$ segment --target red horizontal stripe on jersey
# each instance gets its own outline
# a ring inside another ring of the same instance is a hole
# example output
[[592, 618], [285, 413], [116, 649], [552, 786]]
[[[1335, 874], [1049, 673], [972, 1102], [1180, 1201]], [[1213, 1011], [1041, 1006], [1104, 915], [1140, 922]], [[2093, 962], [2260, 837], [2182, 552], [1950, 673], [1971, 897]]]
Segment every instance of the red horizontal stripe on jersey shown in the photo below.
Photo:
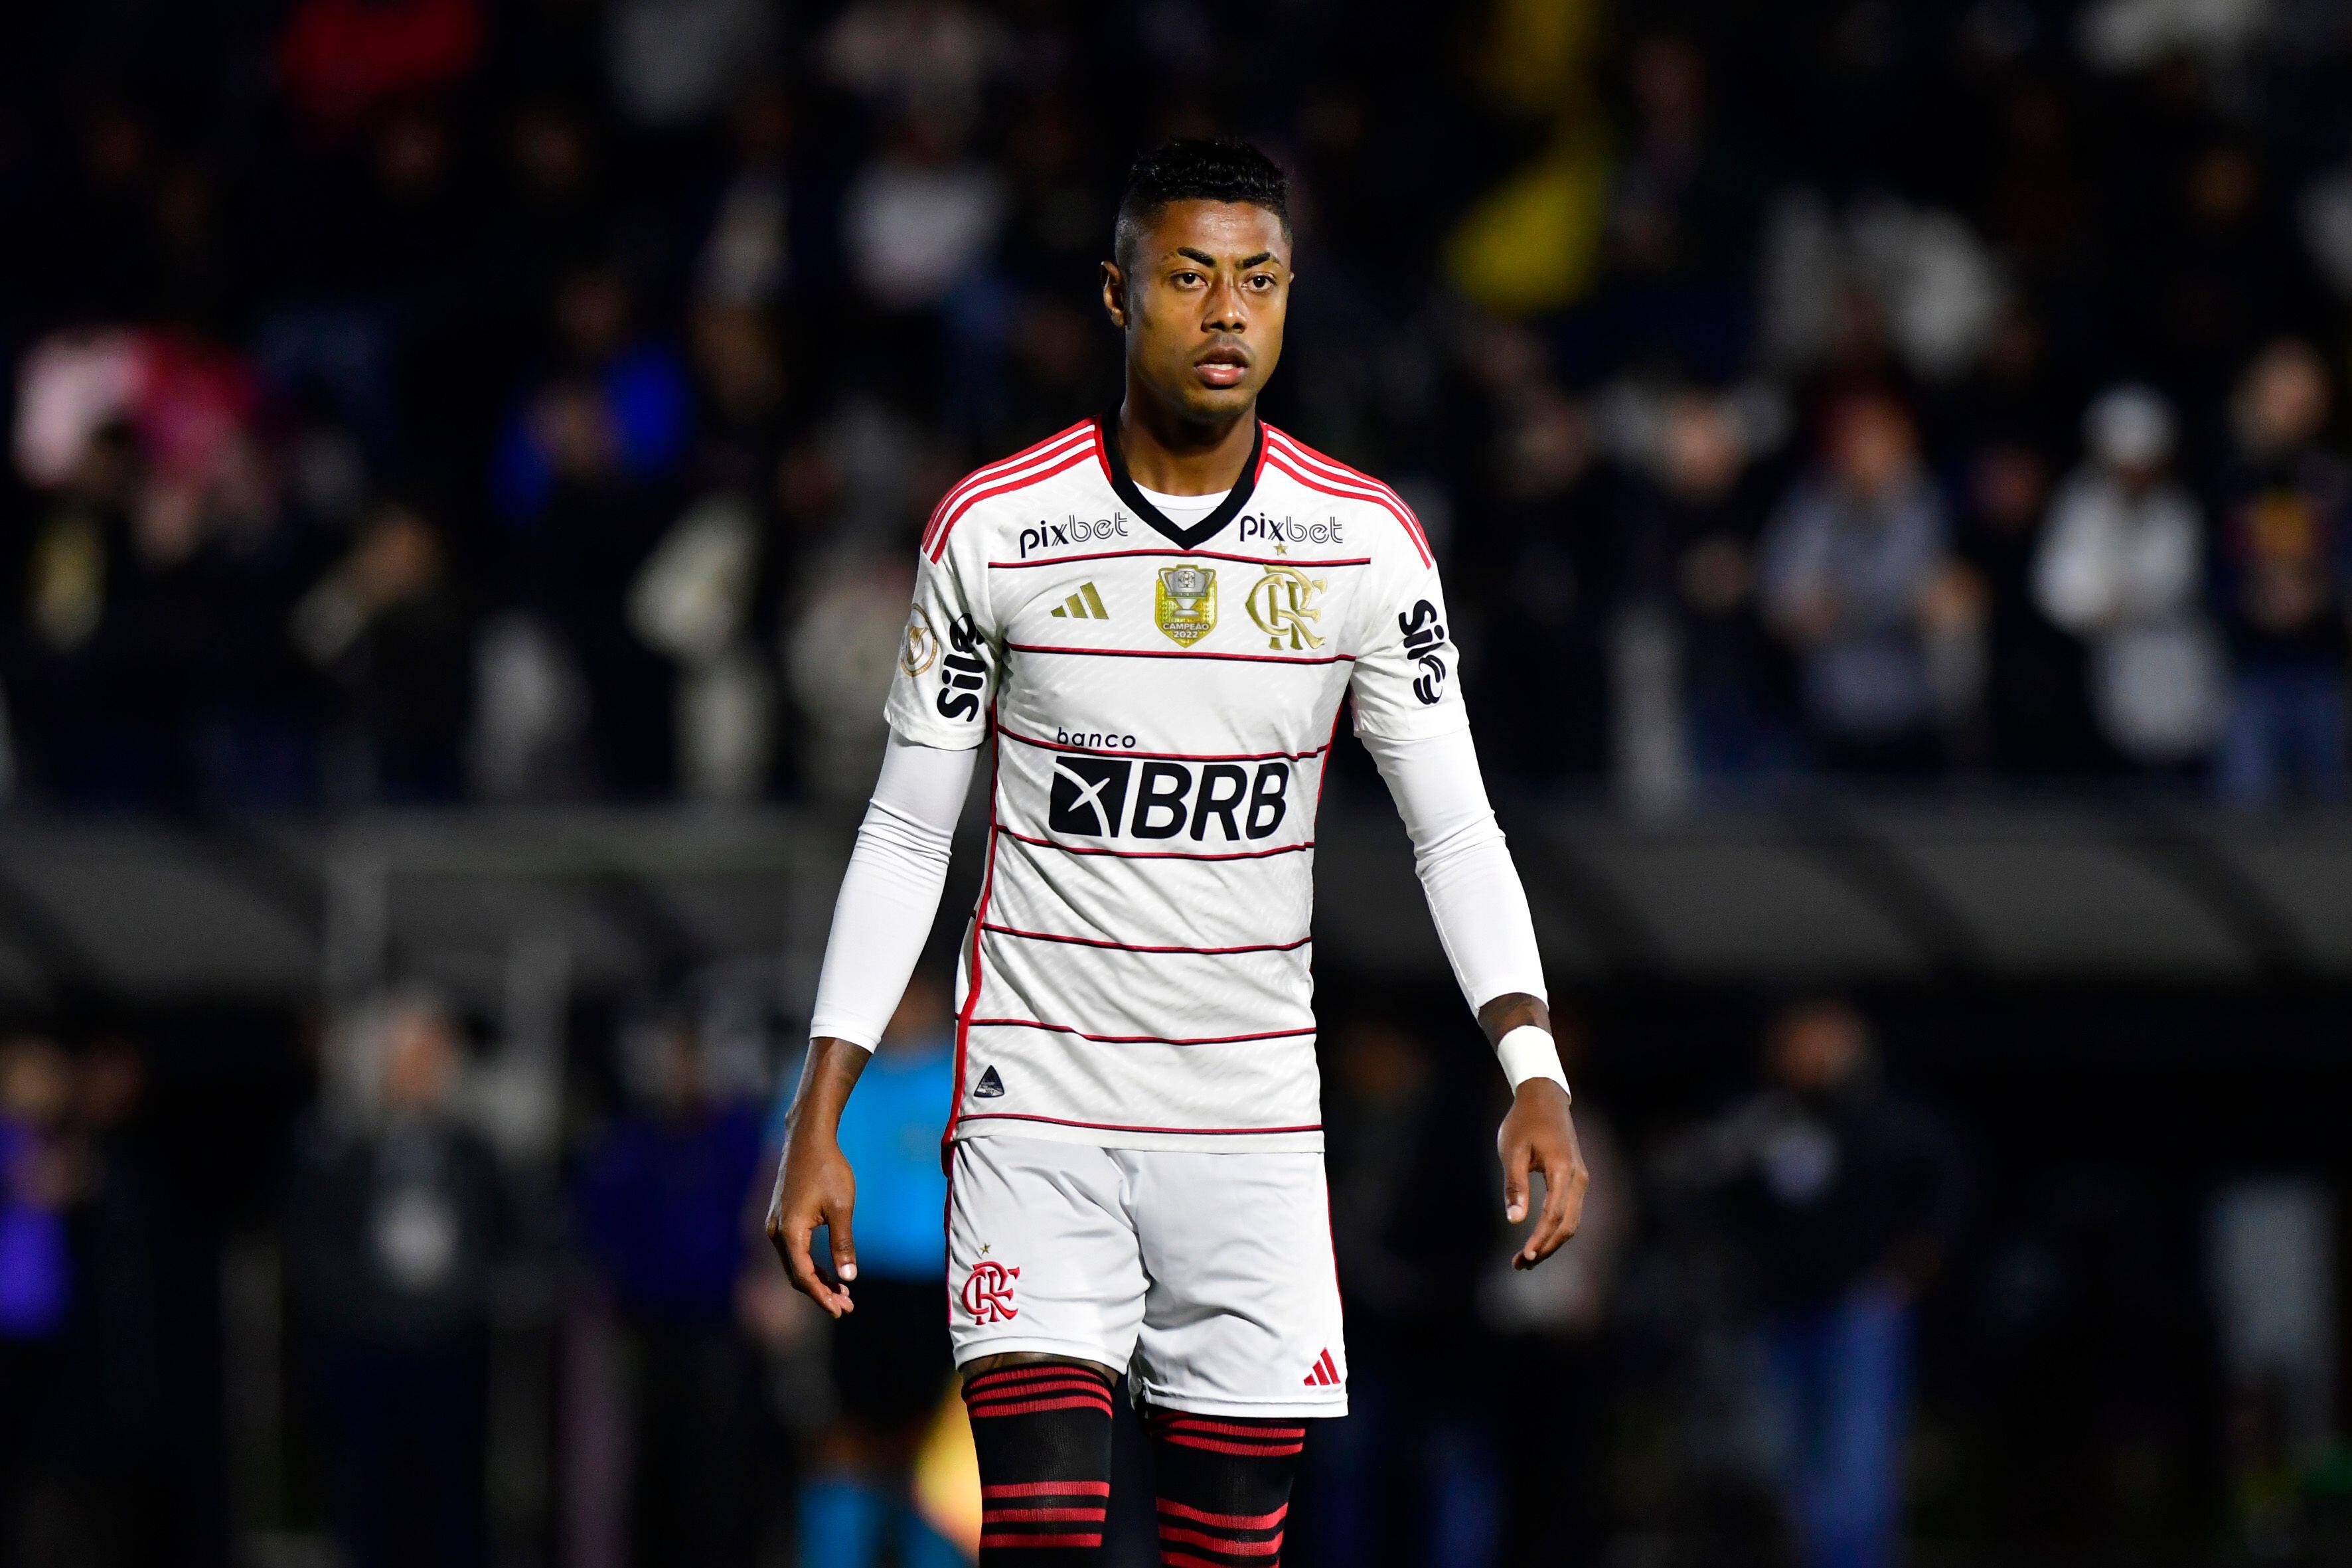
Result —
[[1094, 1042], [1119, 1044], [1160, 1044], [1183, 1047], [1250, 1042], [1311, 1035], [1317, 1032], [1312, 1026], [1304, 1028], [1222, 1037], [1187, 1038], [1093, 1034], [1065, 1026], [1016, 1018], [974, 1018], [968, 1021], [971, 1027], [994, 1026], [1021, 1027], [1069, 1035]]
[[1163, 1498], [1157, 1500], [1158, 1511], [1161, 1513], [1228, 1531], [1253, 1531], [1268, 1529], [1281, 1522], [1286, 1516], [1287, 1503], [1267, 1513], [1255, 1515], [1223, 1514], [1204, 1510], [1179, 1501]]
[[985, 1485], [982, 1489], [983, 1499], [1047, 1496], [1091, 1496], [1108, 1497], [1110, 1489], [1109, 1482], [1101, 1480], [1056, 1481]]
[[1294, 951], [1312, 942], [1311, 934], [1288, 943], [1249, 944], [1207, 948], [1143, 945], [1072, 935], [1030, 931], [1001, 925], [982, 924], [982, 930], [1019, 939], [1086, 946], [1113, 951], [1151, 954], [1223, 956], [1260, 952]]
[[1393, 488], [1370, 475], [1338, 461], [1278, 429], [1268, 426], [1266, 446], [1269, 456], [1278, 454], [1339, 483], [1351, 483], [1368, 489], [1402, 520], [1421, 552], [1425, 564], [1432, 563], [1425, 533], [1415, 513]]
[[1022, 842], [1076, 855], [1095, 855], [1133, 859], [1173, 859], [1212, 861], [1252, 859], [1303, 851], [1315, 847], [1314, 839], [1263, 850], [1225, 852], [1139, 851], [1074, 846], [1028, 835], [1000, 826], [995, 831]]
[[1000, 723], [997, 732], [1010, 739], [1034, 748], [1080, 754], [1140, 758], [1150, 760], [1203, 762], [1236, 762], [1275, 760], [1309, 760], [1328, 752], [1330, 743], [1305, 752], [1278, 751], [1258, 753], [1178, 753], [1136, 751], [1120, 748], [1090, 748], [1062, 742], [1033, 738], [1010, 730]]
[[1175, 557], [1268, 566], [1289, 566], [1302, 569], [1371, 565], [1371, 557], [1331, 558], [1315, 560], [1254, 556], [1203, 551], [1189, 551], [1173, 548], [1146, 548], [1140, 549], [1089, 552], [1017, 561], [988, 561], [990, 569], [1024, 569], [1113, 559], [1157, 557]]
[[1311, 489], [1336, 497], [1369, 501], [1388, 510], [1406, 531], [1424, 565], [1434, 563], [1418, 526], [1402, 502], [1392, 501], [1375, 492], [1327, 479], [1314, 477], [1301, 467], [1270, 450], [1268, 459], [1270, 465], [1291, 479]]
[[1194, 1546], [1234, 1556], [1273, 1556], [1279, 1552], [1283, 1538], [1282, 1531], [1262, 1540], [1242, 1541], [1162, 1522], [1159, 1529], [1160, 1538], [1164, 1542]]
[[958, 1116], [959, 1122], [982, 1120], [1013, 1120], [1097, 1131], [1191, 1136], [1241, 1136], [1321, 1132], [1321, 1124], [1243, 1128], [1213, 1128], [1150, 1126], [1094, 1122], [1029, 1113], [1005, 1112], [967, 1112]]
[[927, 552], [932, 543], [940, 519], [968, 489], [1011, 471], [1024, 462], [1086, 431], [1090, 441], [1093, 421], [1084, 420], [1007, 457], [979, 467], [951, 487], [934, 506], [926, 525], [920, 546]]
[[1094, 453], [1090, 444], [1071, 451], [1055, 451], [1049, 465], [1016, 474], [966, 494], [942, 521], [929, 557], [935, 562], [940, 558], [954, 526], [978, 501], [1033, 486], [1092, 459]]
[[1006, 643], [1008, 650], [1026, 653], [1106, 657], [1259, 662], [1305, 666], [1317, 666], [1356, 661], [1356, 655], [1339, 655], [1305, 658], [1286, 658], [1271, 655], [1240, 654], [1177, 649], [1114, 649]]

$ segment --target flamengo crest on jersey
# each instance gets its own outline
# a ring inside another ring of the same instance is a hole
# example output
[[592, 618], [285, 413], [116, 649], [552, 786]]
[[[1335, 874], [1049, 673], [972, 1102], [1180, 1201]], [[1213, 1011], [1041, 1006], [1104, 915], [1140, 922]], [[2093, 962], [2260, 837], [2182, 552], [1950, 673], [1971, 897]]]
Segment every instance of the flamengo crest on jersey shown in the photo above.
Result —
[[1448, 616], [1426, 537], [1396, 492], [1263, 425], [1243, 479], [1217, 508], [1189, 526], [1170, 521], [1130, 483], [1100, 421], [1087, 421], [971, 474], [942, 499], [924, 531], [916, 596], [887, 711], [893, 729], [914, 743], [969, 748], [997, 735], [988, 866], [964, 953], [954, 1135], [1001, 1130], [1111, 1145], [1320, 1146], [1310, 969], [1314, 824], [1324, 769], [1343, 702], [1352, 701], [1358, 731], [1408, 740], [1465, 725]]

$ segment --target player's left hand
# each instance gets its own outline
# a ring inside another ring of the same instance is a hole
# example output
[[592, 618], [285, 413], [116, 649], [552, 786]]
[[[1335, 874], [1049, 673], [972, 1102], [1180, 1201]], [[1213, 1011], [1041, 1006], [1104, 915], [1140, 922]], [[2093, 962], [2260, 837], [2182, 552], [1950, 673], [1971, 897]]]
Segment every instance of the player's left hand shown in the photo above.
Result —
[[1517, 1226], [1528, 1215], [1530, 1173], [1540, 1173], [1546, 1191], [1538, 1222], [1513, 1260], [1514, 1268], [1530, 1269], [1554, 1252], [1579, 1229], [1589, 1176], [1574, 1129], [1567, 1093], [1553, 1080], [1537, 1078], [1522, 1083], [1498, 1132], [1497, 1146], [1504, 1170], [1507, 1220]]

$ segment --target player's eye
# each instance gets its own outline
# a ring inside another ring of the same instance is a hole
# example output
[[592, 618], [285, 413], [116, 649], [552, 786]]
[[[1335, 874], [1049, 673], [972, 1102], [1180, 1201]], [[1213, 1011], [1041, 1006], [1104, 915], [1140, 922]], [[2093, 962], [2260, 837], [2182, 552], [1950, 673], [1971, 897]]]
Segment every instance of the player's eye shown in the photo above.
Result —
[[1179, 286], [1189, 286], [1200, 280], [1201, 275], [1192, 271], [1182, 271], [1173, 275], [1171, 280]]
[[1250, 287], [1262, 292], [1270, 290], [1276, 285], [1276, 280], [1271, 274], [1258, 274], [1253, 276], [1249, 280]]

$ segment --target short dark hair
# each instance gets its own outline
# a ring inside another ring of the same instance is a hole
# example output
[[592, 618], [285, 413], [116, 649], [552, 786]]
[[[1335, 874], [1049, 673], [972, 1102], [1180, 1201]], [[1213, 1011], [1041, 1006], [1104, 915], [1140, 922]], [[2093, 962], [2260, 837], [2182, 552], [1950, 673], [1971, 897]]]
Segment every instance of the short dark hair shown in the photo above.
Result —
[[1114, 257], [1122, 269], [1127, 269], [1135, 236], [1172, 202], [1203, 200], [1255, 205], [1275, 215], [1286, 239], [1291, 236], [1288, 178], [1280, 166], [1255, 145], [1238, 139], [1172, 139], [1139, 155], [1130, 169], [1117, 214]]

